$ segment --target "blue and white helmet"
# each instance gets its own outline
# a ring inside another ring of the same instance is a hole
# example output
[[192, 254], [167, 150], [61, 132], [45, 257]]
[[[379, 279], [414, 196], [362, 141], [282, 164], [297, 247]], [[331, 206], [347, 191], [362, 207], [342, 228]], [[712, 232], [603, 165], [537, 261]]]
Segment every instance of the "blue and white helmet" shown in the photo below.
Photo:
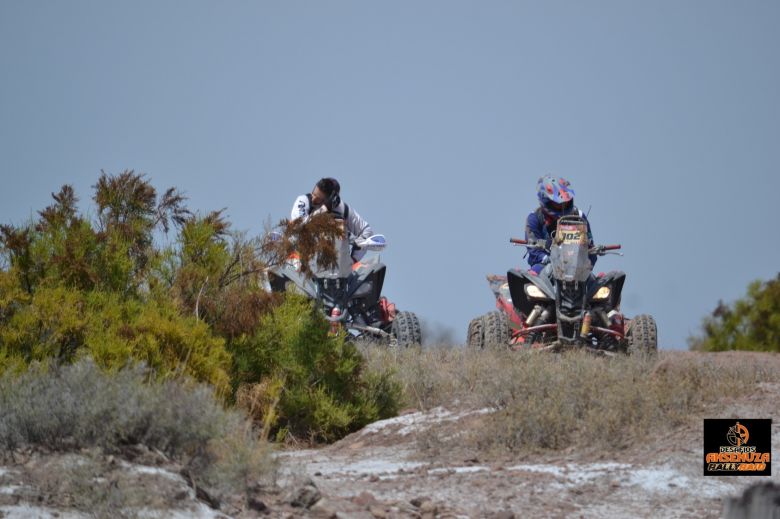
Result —
[[537, 195], [543, 212], [547, 215], [556, 218], [566, 215], [571, 214], [574, 208], [574, 191], [571, 189], [569, 181], [561, 177], [558, 178], [548, 175], [539, 178], [537, 185]]

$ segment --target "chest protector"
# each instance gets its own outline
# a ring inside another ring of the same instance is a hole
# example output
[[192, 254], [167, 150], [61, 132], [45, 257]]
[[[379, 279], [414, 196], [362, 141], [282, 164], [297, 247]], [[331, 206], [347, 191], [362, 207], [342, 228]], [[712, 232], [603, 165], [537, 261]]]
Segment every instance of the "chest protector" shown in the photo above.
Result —
[[[542, 223], [543, 239], [547, 239], [551, 236], [552, 232], [556, 230], [557, 226], [557, 219], [549, 217], [544, 213], [541, 207], [538, 207], [535, 211], [538, 221]], [[576, 214], [583, 218], [583, 213], [573, 206], [568, 215], [572, 215]]]

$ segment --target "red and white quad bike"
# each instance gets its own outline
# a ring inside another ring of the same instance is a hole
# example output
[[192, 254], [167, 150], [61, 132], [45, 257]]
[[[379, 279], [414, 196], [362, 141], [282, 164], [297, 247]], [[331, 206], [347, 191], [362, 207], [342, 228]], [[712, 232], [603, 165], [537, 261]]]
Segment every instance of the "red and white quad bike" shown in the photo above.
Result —
[[469, 324], [467, 335], [467, 346], [479, 349], [490, 347], [518, 350], [527, 349], [559, 350], [569, 348], [581, 348], [604, 355], [644, 352], [653, 354], [657, 351], [657, 327], [652, 315], [639, 315], [628, 322], [620, 311], [621, 294], [626, 275], [619, 270], [594, 276], [590, 255], [604, 255], [621, 247], [618, 245], [590, 246], [588, 241], [587, 222], [579, 216], [564, 216], [558, 222], [557, 228], [549, 242], [510, 239], [511, 243], [543, 250], [549, 255], [550, 262], [538, 275], [532, 270], [510, 269], [506, 276], [490, 275], [488, 280], [495, 297], [497, 310], [474, 319]]

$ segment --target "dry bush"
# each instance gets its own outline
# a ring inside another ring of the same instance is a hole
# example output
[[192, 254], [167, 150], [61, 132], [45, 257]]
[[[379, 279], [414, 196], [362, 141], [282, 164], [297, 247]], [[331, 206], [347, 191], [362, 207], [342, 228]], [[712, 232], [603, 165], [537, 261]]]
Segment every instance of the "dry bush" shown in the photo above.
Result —
[[277, 409], [284, 389], [284, 381], [278, 377], [268, 377], [257, 383], [242, 384], [236, 392], [236, 405], [241, 409], [245, 410], [255, 423], [262, 424], [261, 437], [267, 440], [278, 417]]
[[262, 245], [262, 254], [267, 265], [281, 265], [292, 255], [297, 254], [300, 259], [302, 273], [306, 275], [311, 274], [311, 266], [313, 262], [321, 269], [332, 268], [337, 265], [338, 257], [333, 240], [344, 237], [344, 229], [343, 224], [336, 220], [331, 213], [320, 213], [308, 219], [282, 220], [277, 227], [281, 230], [279, 240], [265, 240]]
[[678, 426], [704, 411], [706, 405], [724, 396], [737, 396], [750, 391], [759, 381], [780, 381], [780, 375], [775, 369], [756, 363], [681, 362], [670, 369], [670, 359], [637, 356], [608, 359], [578, 352], [557, 355], [486, 350], [477, 352], [464, 349], [384, 350], [367, 348], [365, 352], [370, 365], [393, 370], [403, 389], [403, 404], [426, 410], [440, 405], [491, 409], [478, 431], [473, 431], [473, 445], [483, 451], [513, 452], [563, 448], [569, 446], [595, 446], [626, 447], [651, 431]]
[[116, 469], [126, 471], [121, 465], [112, 466], [105, 457], [95, 452], [87, 452], [79, 455], [73, 454], [58, 459], [53, 456], [43, 462], [31, 472], [29, 484], [34, 490], [30, 489], [26, 500], [41, 502], [52, 508], [62, 508], [81, 511], [96, 519], [130, 518], [137, 517], [137, 509], [144, 508], [161, 499], [159, 495], [150, 493], [146, 488], [130, 485], [124, 478], [118, 477], [113, 473]]
[[266, 442], [258, 441], [256, 432], [243, 414], [225, 409], [210, 387], [181, 380], [150, 381], [150, 373], [141, 367], [127, 368], [114, 373], [103, 372], [89, 359], [71, 365], [42, 369], [32, 369], [18, 376], [6, 373], [0, 377], [0, 446], [5, 449], [29, 446], [64, 452], [77, 449], [98, 447], [108, 452], [121, 453], [125, 446], [139, 444], [158, 450], [185, 466], [197, 481], [219, 491], [245, 490], [241, 487], [270, 474], [273, 468]]
[[442, 346], [422, 348], [390, 349], [368, 345], [360, 349], [367, 360], [368, 368], [378, 372], [394, 371], [394, 376], [402, 389], [402, 405], [427, 410], [438, 406], [461, 405], [459, 404], [479, 406], [486, 404], [478, 396], [477, 387], [491, 384], [494, 376], [506, 363], [504, 356], [491, 352], [477, 352], [467, 349]]

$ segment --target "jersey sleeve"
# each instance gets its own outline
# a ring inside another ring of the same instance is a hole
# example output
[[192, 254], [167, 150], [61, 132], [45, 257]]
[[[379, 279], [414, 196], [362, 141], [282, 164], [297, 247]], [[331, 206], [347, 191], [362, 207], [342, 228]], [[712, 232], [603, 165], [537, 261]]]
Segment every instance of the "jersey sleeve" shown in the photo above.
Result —
[[[531, 241], [544, 240], [543, 222], [540, 222], [537, 214], [534, 212], [529, 214], [526, 220], [525, 239]], [[547, 253], [545, 251], [535, 248], [527, 248], [527, 260], [530, 267], [543, 263], [547, 257]]]
[[347, 230], [354, 236], [360, 238], [367, 238], [373, 235], [373, 230], [366, 220], [361, 217], [358, 212], [350, 207], [347, 222]]
[[304, 195], [300, 195], [302, 196], [297, 197], [293, 205], [290, 219], [295, 220], [299, 218], [304, 218], [308, 215], [309, 211], [309, 205], [308, 198]]

